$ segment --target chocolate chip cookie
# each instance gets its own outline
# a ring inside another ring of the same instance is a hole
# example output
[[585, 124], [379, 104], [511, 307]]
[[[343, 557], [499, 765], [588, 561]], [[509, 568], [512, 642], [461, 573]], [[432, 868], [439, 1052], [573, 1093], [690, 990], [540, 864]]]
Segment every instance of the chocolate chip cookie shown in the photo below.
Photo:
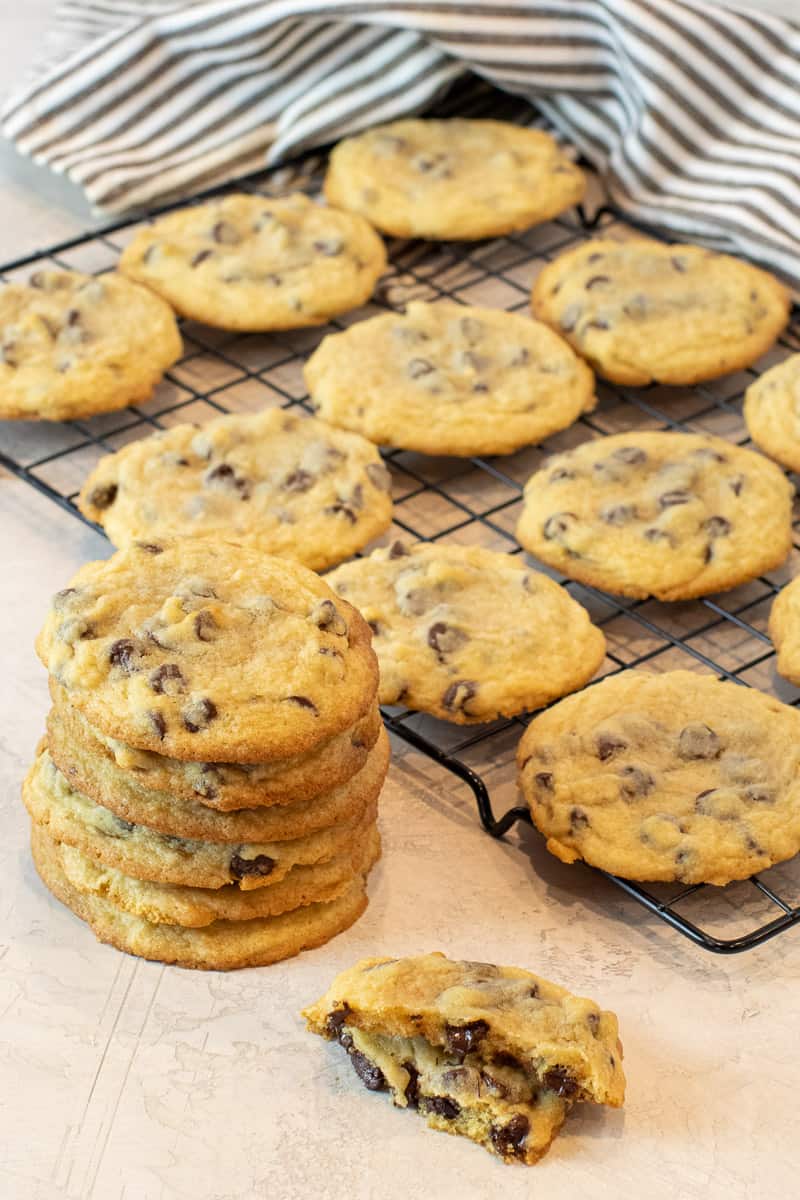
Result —
[[800, 579], [796, 578], [781, 590], [773, 603], [769, 619], [768, 631], [777, 651], [777, 669], [781, 676], [800, 686]]
[[356, 434], [343, 432], [313, 418], [279, 409], [269, 409], [254, 415], [220, 417], [201, 427], [183, 423], [130, 444], [101, 460], [85, 483], [78, 502], [82, 513], [103, 526], [114, 544], [121, 546], [137, 540], [156, 541], [162, 536], [220, 537], [243, 542], [269, 554], [284, 555], [319, 571], [356, 553], [392, 522], [391, 477], [374, 445]]
[[770, 348], [789, 319], [790, 293], [776, 278], [748, 263], [692, 245], [666, 244], [640, 238], [622, 242], [596, 238], [558, 256], [537, 277], [532, 297], [534, 315], [560, 333], [605, 378], [624, 385], [641, 386], [656, 382], [667, 384], [691, 384], [727, 374], [751, 364]]
[[215, 890], [233, 884], [245, 892], [277, 884], [296, 866], [325, 862], [362, 840], [376, 816], [376, 799], [366, 804], [350, 820], [299, 838], [267, 843], [213, 843], [167, 835], [120, 818], [85, 795], [74, 790], [53, 763], [47, 750], [40, 752], [23, 785], [23, 800], [34, 823], [42, 827], [51, 839], [77, 848], [86, 856], [136, 879]]
[[[328, 902], [339, 898], [358, 878], [362, 880], [380, 856], [380, 837], [374, 822], [366, 822], [350, 846], [327, 861], [316, 864], [294, 866], [277, 884], [245, 892], [234, 883], [215, 890], [192, 886], [180, 886], [136, 879], [93, 859], [71, 845], [51, 841], [61, 869], [72, 887], [85, 895], [102, 897], [119, 909], [152, 923], [198, 928], [219, 920], [242, 921], [274, 916], [315, 903]], [[35, 827], [33, 837], [47, 838], [41, 827]]]
[[404, 314], [387, 314], [354, 324], [347, 331], [327, 336], [305, 366], [305, 376], [313, 406], [328, 422], [364, 434], [373, 442], [431, 454], [473, 455], [509, 453], [566, 427], [595, 405], [593, 374], [563, 341], [542, 324], [502, 310], [470, 308], [448, 302], [433, 304], [412, 302]]
[[800, 849], [800, 713], [765, 694], [705, 675], [679, 671], [657, 675], [627, 670], [557, 704], [533, 720], [520, 743], [517, 756], [520, 784], [537, 827], [547, 838], [547, 848], [565, 863], [579, 859], [629, 879], [724, 885], [794, 856]]
[[222, 970], [265, 965], [293, 956], [306, 949], [321, 945], [354, 923], [367, 907], [364, 881], [357, 876], [335, 900], [310, 904], [275, 916], [238, 921], [217, 920], [202, 928], [187, 928], [176, 925], [154, 923], [132, 915], [99, 895], [78, 891], [70, 882], [61, 865], [56, 844], [34, 828], [31, 843], [35, 866], [44, 884], [57, 898], [90, 926], [99, 940], [141, 957], [197, 969]]
[[271, 557], [238, 543], [192, 538], [181, 541], [138, 542], [114, 554], [108, 561], [86, 564], [55, 598], [36, 645], [40, 657], [68, 700], [99, 732], [132, 746], [192, 762], [266, 762], [310, 752], [352, 725], [372, 707], [377, 685], [377, 665], [367, 624], [353, 608], [337, 599], [325, 583], [298, 563]]
[[69, 271], [40, 269], [32, 273], [28, 285], [14, 283], [0, 287], [0, 418], [67, 420], [122, 408], [148, 399], [165, 371], [182, 354], [182, 340], [171, 308], [153, 292], [115, 273], [95, 277]]
[[571, 578], [616, 594], [639, 598], [652, 595], [661, 600], [683, 600], [729, 589], [779, 565], [790, 551], [793, 488], [779, 468], [760, 455], [714, 437], [670, 432], [633, 432], [592, 440], [550, 459], [526, 484], [523, 510], [517, 529], [518, 541], [535, 556]]
[[380, 238], [362, 216], [317, 204], [302, 193], [280, 198], [255, 195], [230, 195], [162, 216], [139, 232], [120, 258], [119, 270], [163, 296], [181, 315], [224, 329], [247, 331], [283, 330], [316, 325], [367, 302], [386, 265], [386, 251]]
[[531, 570], [521, 558], [475, 547], [420, 543], [407, 548], [400, 542], [336, 569], [326, 577], [334, 591], [356, 606], [371, 626], [380, 666], [379, 694], [382, 704], [402, 704], [459, 724], [480, 722], [537, 708], [587, 683], [604, 659], [606, 641], [582, 607], [562, 588], [542, 573]]
[[341, 973], [322, 998], [303, 1012], [311, 1031], [343, 1046], [354, 1070], [368, 1090], [389, 1090], [396, 1105], [421, 1111], [433, 1127], [466, 1136], [506, 1160], [532, 1164], [544, 1154], [574, 1101], [589, 1100], [618, 1107], [624, 1100], [625, 1083], [616, 1015], [525, 970], [477, 962], [454, 962], [437, 953], [407, 959], [370, 958]]
[[746, 390], [743, 412], [748, 431], [753, 441], [766, 453], [792, 471], [800, 472], [800, 354], [795, 354], [768, 370]]
[[459, 119], [407, 119], [376, 127], [341, 142], [332, 151], [324, 186], [326, 197], [333, 203], [367, 218], [377, 228], [393, 236], [451, 240], [486, 238], [526, 228], [549, 219], [578, 203], [585, 192], [585, 176], [547, 133], [498, 121]]
[[390, 753], [388, 738], [381, 723], [375, 745], [366, 754], [363, 766], [332, 789], [286, 804], [244, 808], [222, 812], [210, 808], [198, 799], [184, 799], [169, 790], [156, 790], [147, 786], [136, 770], [125, 770], [70, 738], [60, 715], [54, 708], [48, 718], [48, 745], [52, 759], [74, 790], [82, 792], [124, 820], [183, 838], [214, 842], [256, 842], [277, 841], [303, 836], [342, 822], [350, 821], [369, 803], [377, 799], [387, 771]]

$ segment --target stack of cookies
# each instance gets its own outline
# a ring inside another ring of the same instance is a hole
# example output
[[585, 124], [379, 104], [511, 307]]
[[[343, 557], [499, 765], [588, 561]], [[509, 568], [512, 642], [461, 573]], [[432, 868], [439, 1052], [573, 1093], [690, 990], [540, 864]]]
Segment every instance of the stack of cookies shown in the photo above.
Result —
[[101, 940], [141, 956], [185, 966], [224, 969], [273, 962], [324, 942], [354, 922], [366, 907], [365, 877], [381, 853], [375, 811], [390, 755], [377, 706], [377, 666], [366, 621], [307, 568], [233, 543], [194, 539], [134, 543], [105, 562], [86, 564], [55, 600], [36, 647], [49, 672], [53, 704], [46, 737], [24, 784], [24, 799], [33, 822], [32, 845], [37, 870], [51, 891], [91, 926]]

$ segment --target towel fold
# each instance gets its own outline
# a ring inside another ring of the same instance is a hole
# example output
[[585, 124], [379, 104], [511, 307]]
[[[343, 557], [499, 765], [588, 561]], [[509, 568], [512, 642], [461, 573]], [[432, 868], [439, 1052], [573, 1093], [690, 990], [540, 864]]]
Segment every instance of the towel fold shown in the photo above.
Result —
[[59, 7], [62, 60], [8, 100], [2, 129], [23, 153], [78, 182], [94, 205], [111, 213], [140, 209], [247, 174], [374, 124], [424, 110], [468, 71], [523, 99], [601, 172], [615, 208], [676, 238], [697, 241], [762, 262], [800, 288], [800, 24], [768, 14], [719, 8], [693, 0], [485, 0], [481, 2], [306, 0], [120, 0], [74, 0]]

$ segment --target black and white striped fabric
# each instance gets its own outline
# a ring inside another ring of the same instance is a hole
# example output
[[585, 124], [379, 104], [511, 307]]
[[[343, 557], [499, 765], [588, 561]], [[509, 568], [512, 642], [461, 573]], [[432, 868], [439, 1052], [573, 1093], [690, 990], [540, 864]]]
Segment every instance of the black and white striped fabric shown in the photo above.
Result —
[[697, 0], [365, 0], [183, 0], [74, 0], [60, 5], [61, 61], [7, 104], [2, 127], [22, 152], [79, 182], [94, 205], [111, 212], [129, 211], [212, 186], [357, 130], [425, 108], [467, 70], [531, 102], [552, 127], [600, 169], [615, 207], [674, 236], [700, 241], [764, 262], [800, 288], [800, 23], [751, 11], [734, 11]]

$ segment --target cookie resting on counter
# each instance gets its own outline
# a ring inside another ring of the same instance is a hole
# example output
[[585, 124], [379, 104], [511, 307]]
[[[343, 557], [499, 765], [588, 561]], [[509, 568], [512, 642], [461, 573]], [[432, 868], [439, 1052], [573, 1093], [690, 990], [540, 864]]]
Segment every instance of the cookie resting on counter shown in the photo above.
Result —
[[548, 133], [498, 121], [455, 118], [449, 119], [406, 119], [373, 128], [339, 142], [331, 154], [323, 190], [330, 202], [362, 215], [381, 231], [399, 237], [475, 240], [520, 230], [546, 221], [579, 203], [585, 191], [585, 176]]
[[370, 624], [380, 667], [379, 697], [383, 704], [402, 704], [458, 724], [482, 722], [540, 707], [584, 685], [603, 663], [606, 641], [583, 607], [549, 577], [530, 568], [521, 558], [471, 546], [418, 543], [408, 547], [397, 543], [339, 567], [325, 578], [335, 592], [357, 608]]
[[300, 192], [286, 197], [234, 194], [165, 215], [141, 229], [120, 258], [119, 270], [161, 295], [181, 315], [219, 328], [242, 331], [287, 330], [320, 324], [367, 301], [386, 266], [386, 252], [381, 238], [362, 216], [319, 205]]
[[403, 314], [385, 314], [352, 325], [347, 331], [327, 336], [305, 365], [305, 377], [313, 407], [326, 421], [364, 435], [373, 442], [425, 453], [467, 456], [509, 453], [565, 428], [595, 406], [593, 373], [556, 334], [544, 325], [517, 314], [444, 302], [433, 304], [412, 301]]
[[520, 785], [537, 828], [546, 836], [548, 850], [567, 863], [581, 860], [627, 879], [725, 885], [794, 856], [800, 849], [800, 712], [759, 691], [695, 672], [675, 671], [660, 674], [628, 669], [556, 704], [531, 722], [520, 742], [517, 757]]
[[41, 269], [31, 274], [29, 284], [12, 283], [0, 287], [0, 418], [68, 420], [119, 409], [148, 400], [165, 372], [182, 354], [182, 341], [173, 312], [165, 302], [149, 290], [113, 272], [96, 277], [69, 271]]
[[253, 415], [223, 415], [202, 426], [180, 424], [133, 442], [101, 459], [82, 487], [78, 503], [84, 515], [102, 525], [115, 546], [123, 546], [137, 540], [152, 541], [162, 536], [203, 536], [244, 542], [267, 553], [290, 557], [317, 571], [350, 557], [387, 528], [392, 518], [391, 477], [374, 445], [358, 435], [342, 431], [301, 413], [272, 408]]
[[625, 1083], [616, 1015], [523, 969], [478, 962], [456, 962], [436, 953], [409, 958], [369, 958], [338, 975], [325, 995], [303, 1012], [311, 1031], [341, 1045], [358, 1077], [369, 1091], [388, 1090], [397, 1107], [417, 1109], [434, 1128], [470, 1138], [508, 1162], [534, 1163], [544, 1154], [575, 1101], [591, 1101], [616, 1107], [623, 1104]]
[[728, 374], [750, 365], [770, 348], [789, 320], [791, 298], [788, 289], [771, 274], [735, 258], [692, 245], [666, 244], [642, 238], [629, 240], [593, 239], [563, 253], [545, 267], [536, 279], [532, 296], [533, 314], [567, 339], [603, 378], [625, 385], [642, 386], [652, 383], [691, 384]]
[[717, 438], [685, 433], [639, 431], [597, 438], [551, 458], [527, 481], [517, 535], [524, 549], [570, 578], [609, 592], [636, 598], [653, 596], [661, 600], [683, 600], [731, 589], [781, 564], [790, 552], [793, 487], [776, 465], [755, 452]]

